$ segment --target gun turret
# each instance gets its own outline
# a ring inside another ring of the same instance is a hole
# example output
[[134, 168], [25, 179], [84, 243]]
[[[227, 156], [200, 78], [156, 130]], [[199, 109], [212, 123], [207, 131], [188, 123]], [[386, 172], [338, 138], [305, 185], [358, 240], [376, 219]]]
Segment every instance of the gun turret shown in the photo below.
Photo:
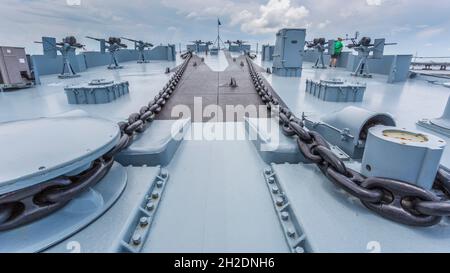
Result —
[[[86, 38], [98, 41], [100, 42], [101, 53], [102, 52], [103, 54], [106, 47], [111, 56], [111, 61], [109, 67], [108, 65], [108, 69], [119, 69], [123, 67], [119, 65], [119, 63], [116, 54], [121, 48], [127, 48], [127, 45], [122, 43], [121, 38], [115, 37], [110, 37], [107, 39], [101, 39], [88, 36], [86, 36]], [[105, 43], [109, 45], [105, 46]]]
[[106, 43], [110, 44], [111, 45], [115, 45], [122, 48], [127, 48], [127, 45], [122, 43], [121, 39], [116, 37], [109, 37], [107, 41], [106, 39]]
[[387, 45], [394, 45], [397, 43], [386, 43], [384, 38], [375, 39], [372, 44], [372, 39], [368, 37], [362, 37], [357, 43], [356, 39], [352, 39], [352, 44], [347, 45], [347, 47], [354, 50], [358, 52], [358, 56], [361, 57], [361, 60], [357, 67], [356, 71], [352, 74], [353, 76], [372, 77], [369, 71], [369, 66], [368, 61], [369, 57], [372, 59], [382, 59], [384, 55], [384, 47]]
[[373, 44], [371, 44], [371, 38], [369, 37], [362, 37], [359, 42], [356, 43], [355, 40], [352, 39], [352, 44], [350, 44], [346, 47], [351, 48], [353, 48], [361, 46], [370, 47], [368, 46], [373, 46]]
[[[77, 42], [76, 38], [73, 36], [67, 36], [60, 42], [54, 43], [55, 39], [53, 38], [53, 42], [50, 42], [44, 38], [42, 42], [34, 42], [36, 43], [45, 44], [50, 47], [55, 51], [55, 57], [56, 55], [56, 51], [59, 51], [61, 53], [63, 61], [63, 65], [61, 74], [57, 77], [62, 78], [69, 78], [78, 77], [70, 62], [69, 53], [75, 53], [76, 49], [84, 48], [84, 45]], [[45, 53], [45, 46], [44, 51]]]
[[63, 46], [67, 44], [68, 45], [72, 47], [79, 48], [84, 48], [85, 46], [85, 45], [78, 43], [75, 37], [73, 36], [68, 36], [64, 38], [63, 38], [62, 42], [56, 44], [62, 46]]
[[[64, 38], [63, 38], [61, 42], [58, 42], [54, 44], [50, 43], [46, 40], [44, 40], [46, 43], [52, 46], [63, 46], [68, 45], [75, 48], [84, 48], [85, 46], [85, 45], [78, 43], [75, 37], [73, 36], [68, 36]], [[41, 41], [34, 41], [34, 43], [42, 44], [45, 42]], [[59, 48], [55, 47], [56, 50], [59, 50]]]
[[312, 68], [315, 68], [326, 69], [324, 58], [324, 53], [326, 49], [325, 45], [330, 43], [324, 38], [314, 38], [312, 41], [306, 42], [306, 47], [311, 49], [311, 48], [317, 51], [318, 53], [316, 61]]
[[248, 42], [246, 41], [241, 40], [238, 40], [231, 42], [240, 46]]
[[312, 48], [318, 46], [318, 45], [323, 46], [324, 46], [328, 43], [325, 38], [314, 38], [316, 39], [312, 39], [314, 40], [310, 42], [306, 42], [306, 44], [308, 48]]

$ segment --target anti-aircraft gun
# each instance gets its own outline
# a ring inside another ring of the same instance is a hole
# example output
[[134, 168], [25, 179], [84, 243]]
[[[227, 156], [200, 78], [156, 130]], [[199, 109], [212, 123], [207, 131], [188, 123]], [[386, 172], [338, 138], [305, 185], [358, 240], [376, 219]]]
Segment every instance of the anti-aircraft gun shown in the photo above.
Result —
[[[225, 43], [229, 45], [229, 50], [232, 51], [236, 51], [234, 52], [241, 51], [249, 51], [249, 47], [250, 46], [246, 45], [247, 41], [239, 40], [232, 41], [228, 40]], [[234, 45], [236, 46], [233, 46]]]
[[369, 69], [368, 60], [369, 58], [374, 59], [382, 59], [384, 52], [384, 47], [387, 45], [396, 45], [396, 43], [386, 43], [384, 38], [382, 39], [375, 39], [373, 44], [371, 38], [367, 37], [362, 37], [357, 43], [355, 39], [351, 39], [352, 44], [347, 45], [347, 47], [354, 50], [358, 52], [358, 54], [361, 58], [361, 59], [356, 69], [352, 74], [354, 76], [358, 76], [371, 78], [372, 76]]
[[86, 38], [98, 41], [101, 43], [101, 48], [106, 48], [110, 54], [111, 58], [110, 65], [109, 63], [108, 69], [119, 69], [123, 67], [119, 65], [116, 54], [121, 48], [127, 48], [127, 45], [126, 45], [122, 43], [120, 38], [114, 37], [109, 37], [107, 40], [105, 39], [94, 38], [89, 36], [86, 36]]
[[239, 46], [240, 47], [246, 43], [248, 42], [246, 41], [240, 40], [238, 40], [231, 42]]
[[[306, 42], [306, 47], [308, 48], [317, 50], [318, 54], [315, 64], [313, 67], [314, 68], [326, 69], [326, 66], [324, 60], [324, 53], [326, 49], [326, 45], [330, 43], [331, 42], [327, 42], [325, 38], [316, 38], [312, 40], [314, 41]], [[318, 65], [321, 64], [320, 66]]]
[[145, 52], [144, 52], [146, 48], [150, 48], [149, 49], [154, 46], [152, 43], [145, 42], [141, 40], [136, 40], [123, 37], [120, 38], [133, 42], [134, 42], [135, 46], [135, 50], [136, 49], [139, 51], [140, 57], [138, 61], [138, 63], [146, 63], [149, 61], [145, 59]]
[[47, 43], [47, 45], [53, 48], [61, 53], [63, 62], [62, 72], [58, 77], [63, 79], [66, 78], [72, 78], [81, 76], [76, 74], [70, 62], [69, 54], [75, 53], [76, 49], [84, 49], [85, 46], [77, 42], [76, 38], [73, 36], [68, 36], [63, 38], [61, 42], [55, 43], [51, 43], [46, 40], [44, 40], [41, 42], [36, 41], [35, 43], [41, 43], [39, 44]]

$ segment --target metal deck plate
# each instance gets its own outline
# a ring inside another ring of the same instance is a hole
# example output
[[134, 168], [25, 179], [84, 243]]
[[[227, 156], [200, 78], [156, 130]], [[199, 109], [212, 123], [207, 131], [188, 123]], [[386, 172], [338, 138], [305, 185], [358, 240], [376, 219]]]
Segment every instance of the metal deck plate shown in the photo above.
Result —
[[108, 174], [96, 185], [81, 195], [74, 199], [63, 208], [48, 216], [32, 223], [18, 228], [0, 233], [0, 252], [36, 252], [44, 250], [77, 232], [88, 225], [99, 217], [115, 203], [122, 193], [127, 183], [127, 175], [126, 170], [120, 165], [115, 162]]
[[450, 232], [448, 221], [434, 227], [426, 228], [409, 227], [384, 219], [365, 208], [359, 201], [340, 190], [330, 181], [325, 177], [315, 165], [305, 165], [301, 164], [295, 165], [283, 164], [285, 165], [271, 165], [280, 184], [288, 199], [306, 237], [308, 252], [383, 252], [387, 253], [396, 252], [450, 252]]
[[289, 137], [283, 134], [277, 121], [272, 118], [271, 119], [263, 118], [245, 118], [245, 129], [250, 139], [254, 144], [256, 149], [262, 158], [267, 164], [274, 163], [294, 163], [305, 162], [306, 160], [299, 150], [297, 142], [295, 138]]
[[[264, 178], [262, 172], [266, 165], [259, 157], [250, 141], [207, 141], [185, 140], [180, 146], [174, 158], [167, 168], [170, 174], [170, 181], [167, 185], [163, 202], [161, 204], [148, 239], [148, 243], [144, 245], [143, 252], [289, 252], [288, 247], [285, 241], [264, 182]], [[243, 130], [244, 124], [238, 123]], [[195, 124], [190, 128], [196, 128]]]
[[120, 135], [119, 127], [114, 123], [106, 120], [84, 117], [60, 117], [58, 118], [44, 118], [4, 123], [0, 124], [0, 139], [2, 154], [0, 158], [0, 194], [30, 186], [74, 171], [84, 167], [114, 147]]
[[444, 119], [433, 119], [431, 120], [427, 119], [423, 119], [418, 121], [418, 125], [437, 133], [441, 134], [447, 137], [450, 137], [450, 124], [448, 120]]
[[[226, 105], [234, 106], [239, 105], [246, 107], [250, 105], [263, 105], [262, 101], [255, 91], [251, 82], [246, 63], [244, 67], [240, 67], [240, 63], [245, 62], [245, 58], [241, 55], [235, 62], [228, 60], [229, 66], [225, 71], [215, 72], [210, 69], [199, 57], [194, 55], [189, 65], [186, 70], [185, 75], [181, 81], [178, 88], [174, 91], [173, 96], [158, 115], [156, 119], [173, 119], [172, 112], [173, 108], [180, 105], [184, 105], [190, 107], [191, 119], [195, 122], [205, 122], [215, 118], [213, 121], [243, 121], [243, 115], [238, 115], [230, 117], [228, 115], [217, 117], [206, 117], [195, 115], [199, 111], [203, 111], [203, 109], [194, 109], [194, 99], [201, 96], [203, 108], [209, 105], [219, 105], [224, 112]], [[232, 88], [226, 85], [231, 81], [231, 74], [236, 78], [238, 87]], [[248, 113], [251, 115], [267, 116], [265, 112], [260, 113]], [[193, 66], [194, 62], [198, 65]]]

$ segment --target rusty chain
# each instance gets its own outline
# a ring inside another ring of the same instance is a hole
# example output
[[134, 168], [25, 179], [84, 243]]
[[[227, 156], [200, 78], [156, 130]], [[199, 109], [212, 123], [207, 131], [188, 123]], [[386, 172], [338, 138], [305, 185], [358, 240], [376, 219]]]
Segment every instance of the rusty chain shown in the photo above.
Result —
[[364, 206], [387, 219], [407, 225], [425, 227], [436, 225], [441, 222], [442, 218], [450, 216], [450, 173], [442, 168], [439, 169], [432, 191], [406, 182], [378, 177], [366, 177], [358, 172], [348, 168], [342, 160], [332, 152], [327, 142], [318, 132], [307, 130], [304, 125], [303, 120], [295, 116], [287, 107], [281, 106], [268, 89], [259, 73], [255, 71], [252, 63], [247, 56], [247, 62], [251, 79], [257, 92], [268, 108], [276, 108], [282, 132], [286, 135], [296, 138], [299, 149], [307, 161], [317, 165], [321, 171], [336, 185], [349, 194], [359, 199]]
[[114, 162], [114, 157], [133, 142], [135, 135], [144, 132], [148, 125], [162, 109], [166, 102], [170, 98], [180, 81], [193, 55], [189, 52], [182, 55], [184, 61], [177, 69], [163, 89], [147, 105], [140, 108], [139, 113], [132, 113], [126, 121], [118, 123], [121, 134], [120, 138], [116, 146], [101, 157], [92, 162], [89, 168], [77, 175], [71, 176], [63, 176], [19, 190], [0, 195], [0, 231], [9, 230], [40, 219], [50, 214], [63, 207], [69, 202], [87, 189], [98, 183], [110, 170]]

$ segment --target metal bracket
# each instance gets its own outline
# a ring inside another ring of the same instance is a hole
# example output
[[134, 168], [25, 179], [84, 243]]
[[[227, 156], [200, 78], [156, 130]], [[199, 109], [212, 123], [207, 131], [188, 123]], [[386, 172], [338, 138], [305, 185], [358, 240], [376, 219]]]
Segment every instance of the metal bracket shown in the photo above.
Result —
[[157, 210], [161, 201], [164, 190], [169, 177], [168, 171], [165, 169], [160, 169], [160, 172], [153, 182], [144, 198], [141, 202], [139, 206], [134, 212], [124, 231], [120, 237], [120, 241], [118, 245], [114, 247], [113, 252], [138, 253], [141, 251], [149, 234], [151, 226], [157, 212]]
[[306, 236], [303, 231], [299, 224], [295, 215], [292, 209], [288, 199], [283, 190], [278, 180], [276, 175], [271, 167], [269, 167], [264, 170], [264, 174], [265, 180], [269, 190], [269, 192], [273, 201], [274, 208], [276, 212], [282, 228], [287, 243], [292, 253], [304, 253], [305, 251]]
[[303, 120], [311, 124], [313, 128], [315, 128], [319, 126], [323, 126], [335, 131], [341, 135], [342, 141], [347, 141], [355, 139], [353, 138], [355, 137], [351, 134], [349, 129], [347, 128], [345, 128], [341, 130], [335, 127], [323, 122], [318, 121], [314, 121], [307, 119], [303, 112]]

